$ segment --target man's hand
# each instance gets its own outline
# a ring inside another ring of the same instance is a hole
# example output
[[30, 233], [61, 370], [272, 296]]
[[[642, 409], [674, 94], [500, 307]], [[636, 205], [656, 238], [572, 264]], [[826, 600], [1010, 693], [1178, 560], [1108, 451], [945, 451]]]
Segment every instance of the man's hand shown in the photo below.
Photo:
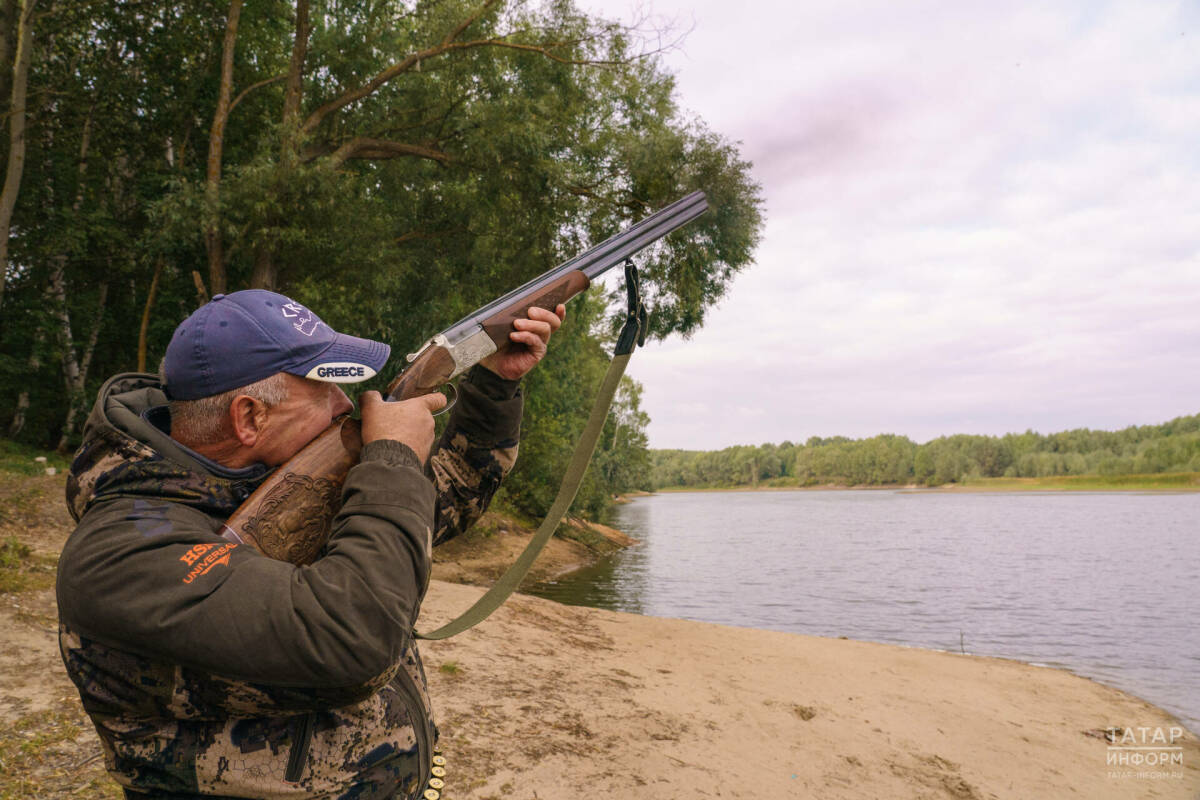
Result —
[[518, 380], [531, 370], [546, 354], [550, 337], [561, 325], [565, 317], [565, 305], [559, 304], [554, 312], [534, 306], [527, 310], [528, 319], [514, 319], [514, 330], [508, 335], [512, 343], [509, 347], [484, 358], [479, 363], [500, 377], [509, 380]]
[[359, 400], [362, 413], [362, 438], [364, 445], [379, 439], [392, 439], [408, 445], [417, 455], [423, 465], [427, 459], [434, 439], [435, 425], [432, 414], [445, 406], [447, 402], [446, 396], [436, 392], [402, 401], [385, 402], [378, 391], [368, 391], [359, 396]]

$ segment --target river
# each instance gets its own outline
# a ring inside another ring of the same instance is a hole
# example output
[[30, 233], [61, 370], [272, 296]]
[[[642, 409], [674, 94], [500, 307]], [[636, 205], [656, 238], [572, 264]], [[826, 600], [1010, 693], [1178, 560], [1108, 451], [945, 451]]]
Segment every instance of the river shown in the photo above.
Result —
[[1178, 715], [1193, 732], [1200, 729], [1200, 493], [977, 493], [872, 490], [675, 493], [640, 498], [620, 509], [616, 526], [642, 542], [591, 568], [536, 588], [533, 593], [563, 602], [645, 614], [1002, 657], [1065, 668], [1133, 693]]

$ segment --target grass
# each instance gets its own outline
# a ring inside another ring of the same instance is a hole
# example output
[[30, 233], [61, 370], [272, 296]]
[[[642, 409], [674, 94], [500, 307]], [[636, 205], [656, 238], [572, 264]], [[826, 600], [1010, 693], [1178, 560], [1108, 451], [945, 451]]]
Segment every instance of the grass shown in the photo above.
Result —
[[[983, 491], [1200, 491], [1200, 472], [1138, 474], [1049, 476], [1036, 478], [973, 478], [957, 483], [922, 488], [956, 488]], [[903, 488], [899, 485], [878, 485], [858, 486], [827, 484], [802, 485], [795, 478], [777, 478], [761, 482], [755, 487], [748, 484], [724, 486], [685, 486], [663, 487], [655, 490], [660, 493], [695, 492], [744, 491], [754, 489], [789, 489], [861, 488], [872, 489]]]
[[1037, 478], [979, 478], [965, 481], [960, 485], [967, 489], [997, 491], [1200, 491], [1200, 473], [1194, 472], [1178, 473], [1053, 476]]
[[555, 535], [561, 538], [575, 541], [592, 550], [600, 550], [607, 541], [589, 529], [574, 526], [563, 520], [556, 529]]
[[[55, 468], [60, 474], [69, 467], [69, 460], [55, 452], [38, 449], [6, 439], [0, 438], [0, 471], [18, 475], [33, 476], [44, 474], [46, 468]], [[37, 461], [38, 458], [45, 458], [42, 462]]]
[[541, 522], [540, 518], [533, 517], [516, 506], [502, 488], [495, 496], [489, 507], [489, 513], [494, 513], [501, 517], [505, 517], [520, 527], [531, 530], [535, 530]]
[[[67, 460], [53, 452], [36, 449], [4, 439], [0, 439], [0, 524], [15, 526], [19, 529], [25, 529], [36, 523], [43, 513], [51, 493], [56, 495], [54, 502], [61, 504], [62, 487], [69, 464]], [[51, 477], [46, 474], [46, 469], [54, 469], [58, 477]]]
[[121, 789], [104, 774], [102, 761], [91, 755], [81, 760], [81, 752], [76, 741], [82, 732], [82, 722], [76, 714], [51, 709], [25, 715], [0, 731], [0, 800], [24, 800], [28, 798], [68, 796], [96, 800], [122, 797]]
[[[77, 698], [69, 697], [48, 709], [26, 713], [14, 720], [6, 715], [0, 729], [0, 800], [27, 800], [31, 798], [68, 797], [84, 800], [118, 800], [124, 794], [106, 774], [98, 742]], [[58, 548], [70, 522], [61, 499], [68, 461], [59, 455], [0, 439], [0, 594], [31, 593], [53, 589]], [[6, 618], [54, 630], [55, 620], [45, 597], [23, 595]], [[35, 695], [43, 703], [57, 697], [62, 688], [50, 688], [52, 677], [36, 678]], [[57, 476], [46, 476], [46, 468], [55, 468]]]
[[24, 560], [31, 554], [30, 548], [20, 542], [14, 537], [9, 537], [0, 543], [0, 570], [10, 570], [19, 568]]
[[0, 542], [0, 594], [52, 588], [55, 582], [56, 558], [32, 553], [31, 548], [10, 536]]
[[750, 491], [771, 489], [788, 490], [820, 490], [834, 488], [838, 489], [861, 488], [876, 489], [903, 488], [904, 484], [885, 484], [855, 485], [836, 482], [832, 480], [805, 483], [794, 477], [781, 477], [761, 481], [757, 484], [707, 484], [692, 486], [680, 486], [662, 487], [655, 489], [653, 493], [717, 492], [732, 491]]
[[[498, 496], [489, 509], [476, 523], [463, 534], [463, 542], [473, 543], [488, 539], [502, 532], [518, 532], [526, 534], [533, 534], [542, 524], [542, 519], [532, 517], [518, 509], [501, 496]], [[556, 537], [577, 542], [595, 553], [605, 554], [619, 548], [607, 539], [584, 526], [573, 524], [568, 517], [563, 519], [555, 530]]]
[[478, 521], [464, 532], [462, 536], [463, 541], [473, 543], [488, 539], [501, 532], [516, 530], [532, 531], [536, 529], [539, 523], [517, 509], [501, 493], [494, 498], [487, 511]]
[[25, 485], [13, 485], [0, 494], [0, 523], [20, 524], [25, 523], [37, 515], [45, 501], [46, 493], [44, 487], [32, 482]]
[[439, 667], [439, 672], [451, 676], [459, 676], [462, 672], [462, 668], [457, 661], [452, 660], [442, 663]]
[[[68, 463], [66, 459], [52, 452], [37, 449], [0, 438], [0, 594], [45, 590], [53, 587], [59, 547], [65, 526], [71, 524], [62, 499], [62, 495]], [[45, 474], [48, 467], [58, 471], [54, 477]]]
[[607, 538], [589, 528], [586, 524], [574, 524], [569, 520], [563, 520], [556, 530], [555, 535], [559, 538], [574, 541], [584, 546], [593, 553], [603, 555], [619, 550], [620, 546], [611, 541]]

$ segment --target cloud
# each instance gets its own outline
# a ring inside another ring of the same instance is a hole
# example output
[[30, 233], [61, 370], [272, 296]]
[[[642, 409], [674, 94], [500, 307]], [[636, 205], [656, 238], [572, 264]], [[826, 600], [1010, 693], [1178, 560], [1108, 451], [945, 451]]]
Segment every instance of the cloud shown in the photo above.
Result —
[[1193, 140], [1200, 125], [1200, 62], [1195, 57], [1200, 11], [1185, 4], [845, 2], [756, 4], [752, 15], [735, 3], [657, 1], [653, 9], [694, 16], [696, 26], [682, 50], [667, 59], [677, 73], [682, 102], [743, 147], [767, 196], [767, 226], [754, 266], [736, 279], [729, 294], [692, 341], [660, 344], [633, 359], [630, 372], [644, 383], [652, 446], [711, 447], [831, 434], [868, 435], [888, 430], [923, 439], [942, 434], [1145, 424], [1200, 411], [1200, 335], [1194, 319], [1200, 295], [1200, 159]]

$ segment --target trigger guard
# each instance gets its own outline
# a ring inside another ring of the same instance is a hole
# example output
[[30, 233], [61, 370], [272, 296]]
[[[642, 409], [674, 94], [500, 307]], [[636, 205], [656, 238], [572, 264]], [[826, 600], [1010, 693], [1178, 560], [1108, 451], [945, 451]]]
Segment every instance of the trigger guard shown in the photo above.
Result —
[[442, 388], [442, 390], [450, 390], [451, 396], [446, 406], [438, 411], [433, 413], [433, 417], [438, 417], [445, 413], [450, 411], [457, 403], [459, 395], [454, 384], [447, 383]]

